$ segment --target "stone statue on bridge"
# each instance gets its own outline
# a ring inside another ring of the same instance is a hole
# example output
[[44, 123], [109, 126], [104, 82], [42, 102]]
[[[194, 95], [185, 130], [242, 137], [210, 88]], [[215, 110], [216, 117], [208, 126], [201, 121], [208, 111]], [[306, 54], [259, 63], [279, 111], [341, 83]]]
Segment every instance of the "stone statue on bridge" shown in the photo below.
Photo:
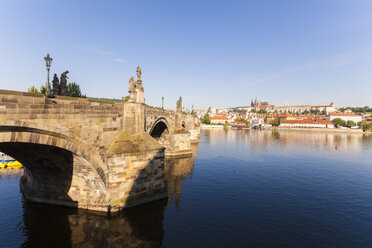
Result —
[[52, 90], [52, 94], [55, 95], [59, 95], [60, 93], [60, 89], [59, 80], [57, 74], [54, 74], [54, 76], [52, 82], [52, 86], [53, 86]]
[[60, 79], [60, 95], [65, 96], [67, 96], [67, 79], [68, 79], [67, 75], [69, 72], [70, 71], [66, 71], [62, 73]]
[[137, 82], [136, 89], [137, 87], [137, 92], [140, 91], [142, 91], [143, 93], [144, 89], [142, 83], [141, 74], [142, 76], [142, 71], [140, 67], [141, 66], [138, 66], [136, 71], [137, 75]]
[[142, 71], [140, 67], [141, 66], [138, 66], [136, 71], [137, 75], [138, 81], [142, 81], [141, 77]]
[[129, 81], [129, 88], [128, 93], [129, 91], [129, 100], [127, 101], [131, 102], [135, 102], [136, 100], [136, 82], [134, 78], [132, 76]]
[[142, 80], [141, 77], [142, 71], [140, 67], [138, 66], [136, 71], [137, 75], [137, 81], [132, 77], [130, 78], [129, 83], [129, 91], [128, 89], [129, 95], [129, 102], [144, 103], [145, 103], [144, 94], [144, 88], [142, 84]]
[[180, 97], [178, 101], [177, 99], [177, 112], [182, 112], [182, 97]]

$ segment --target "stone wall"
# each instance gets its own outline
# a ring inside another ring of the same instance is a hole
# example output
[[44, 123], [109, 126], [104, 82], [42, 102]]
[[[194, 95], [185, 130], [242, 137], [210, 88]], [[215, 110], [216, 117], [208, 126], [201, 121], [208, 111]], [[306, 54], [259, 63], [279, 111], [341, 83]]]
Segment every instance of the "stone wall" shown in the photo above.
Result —
[[145, 110], [145, 122], [146, 120], [145, 127], [145, 131], [149, 133], [152, 129], [158, 120], [162, 120], [160, 119], [166, 120], [166, 123], [170, 132], [172, 130], [175, 128], [175, 113], [174, 111], [170, 111], [164, 110], [163, 109], [149, 106], [146, 105]]
[[124, 114], [125, 118], [123, 120], [123, 129], [132, 134], [136, 134], [144, 132], [145, 114], [145, 105], [141, 103], [130, 102], [126, 102], [124, 105]]
[[167, 157], [183, 156], [187, 156], [192, 155], [191, 145], [190, 136], [190, 132], [185, 130], [181, 128], [182, 129], [174, 130], [174, 131], [170, 138], [170, 146], [166, 149], [165, 153]]

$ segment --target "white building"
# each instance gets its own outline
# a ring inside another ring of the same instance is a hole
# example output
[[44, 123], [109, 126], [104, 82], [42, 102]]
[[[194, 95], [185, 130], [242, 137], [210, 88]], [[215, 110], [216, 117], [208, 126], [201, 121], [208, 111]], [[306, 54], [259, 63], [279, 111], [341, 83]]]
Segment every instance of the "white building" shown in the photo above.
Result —
[[329, 113], [326, 117], [327, 120], [330, 121], [335, 120], [333, 119], [339, 118], [345, 121], [346, 121], [350, 120], [355, 122], [356, 123], [360, 122], [362, 121], [362, 117], [353, 113]]
[[230, 120], [225, 116], [221, 116], [215, 115], [217, 116], [214, 116], [210, 118], [211, 124], [225, 124], [223, 123], [227, 122], [229, 123], [233, 121], [231, 120]]
[[209, 107], [208, 112], [208, 113], [212, 114], [216, 114], [217, 112], [216, 108], [212, 107]]
[[317, 106], [312, 106], [312, 110], [319, 110], [319, 112], [325, 112], [327, 114], [334, 112], [338, 111], [337, 110], [337, 108], [336, 108], [334, 103], [332, 101], [329, 105]]
[[324, 112], [327, 114], [331, 112], [335, 112], [338, 110], [337, 109], [332, 101], [329, 105], [314, 106], [312, 105], [300, 105], [290, 106], [288, 105], [273, 107], [273, 110], [279, 113], [290, 113], [288, 112], [295, 113], [303, 113], [307, 111], [308, 112], [317, 110], [318, 111], [321, 113]]
[[275, 112], [275, 110], [279, 113], [289, 113], [287, 112], [296, 113], [304, 113], [306, 111], [310, 112], [312, 107], [311, 105], [300, 105], [290, 106], [286, 105], [284, 106], [278, 106], [273, 108]]
[[305, 119], [301, 120], [284, 120], [280, 125], [280, 127], [284, 127], [301, 128], [334, 128], [334, 127], [333, 123], [327, 120], [316, 120], [308, 119]]
[[204, 117], [205, 114], [207, 114], [207, 110], [193, 110], [194, 114], [199, 118]]

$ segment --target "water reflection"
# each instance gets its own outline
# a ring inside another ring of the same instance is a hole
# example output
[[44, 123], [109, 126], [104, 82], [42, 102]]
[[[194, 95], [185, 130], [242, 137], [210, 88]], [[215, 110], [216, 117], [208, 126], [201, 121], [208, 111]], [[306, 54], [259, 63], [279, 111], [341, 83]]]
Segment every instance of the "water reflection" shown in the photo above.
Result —
[[105, 214], [94, 213], [83, 210], [79, 210], [27, 203], [24, 203], [24, 223], [27, 240], [21, 247], [161, 247], [162, 241], [164, 234], [163, 225], [164, 211], [167, 201], [163, 200], [149, 204], [126, 210], [113, 216], [109, 216]]
[[340, 149], [346, 152], [351, 151], [349, 152], [361, 151], [365, 147], [369, 147], [372, 143], [371, 135], [341, 132], [318, 132], [288, 130], [250, 130], [240, 130], [228, 131], [220, 129], [213, 129], [211, 130], [205, 130], [203, 134], [208, 139], [208, 143], [210, 146], [229, 145], [237, 145], [249, 147], [253, 151], [258, 151], [278, 147], [285, 150], [298, 149], [307, 150], [315, 148], [321, 150], [327, 149], [328, 150]]
[[191, 177], [194, 167], [194, 161], [197, 154], [199, 144], [196, 143], [191, 146], [193, 153], [192, 157], [179, 158], [173, 159], [167, 159], [165, 162], [165, 180], [167, 185], [168, 193], [168, 207], [174, 199], [174, 201], [177, 207], [179, 207], [179, 204], [181, 195], [182, 181], [184, 178]]
[[173, 159], [169, 159], [165, 161], [165, 174], [169, 197], [168, 200], [162, 200], [125, 210], [119, 213], [111, 214], [102, 213], [66, 208], [23, 202], [23, 211], [24, 233], [27, 239], [21, 247], [111, 247], [140, 247], [149, 248], [162, 247], [164, 232], [163, 223], [165, 209], [175, 200], [175, 204], [178, 206], [181, 192], [182, 180], [186, 177], [191, 176], [198, 145], [193, 145], [193, 149], [194, 153], [192, 157]]

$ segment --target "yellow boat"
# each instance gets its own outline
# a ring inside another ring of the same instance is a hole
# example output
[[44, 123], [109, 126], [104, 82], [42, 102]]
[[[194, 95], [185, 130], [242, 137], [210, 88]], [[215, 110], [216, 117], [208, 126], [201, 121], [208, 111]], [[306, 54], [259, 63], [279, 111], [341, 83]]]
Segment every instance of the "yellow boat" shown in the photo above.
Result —
[[7, 167], [8, 166], [10, 168], [19, 169], [17, 168], [22, 168], [23, 166], [20, 162], [16, 161], [15, 161], [8, 163]]
[[6, 168], [8, 163], [6, 162], [2, 162], [0, 165], [0, 169], [5, 169]]

